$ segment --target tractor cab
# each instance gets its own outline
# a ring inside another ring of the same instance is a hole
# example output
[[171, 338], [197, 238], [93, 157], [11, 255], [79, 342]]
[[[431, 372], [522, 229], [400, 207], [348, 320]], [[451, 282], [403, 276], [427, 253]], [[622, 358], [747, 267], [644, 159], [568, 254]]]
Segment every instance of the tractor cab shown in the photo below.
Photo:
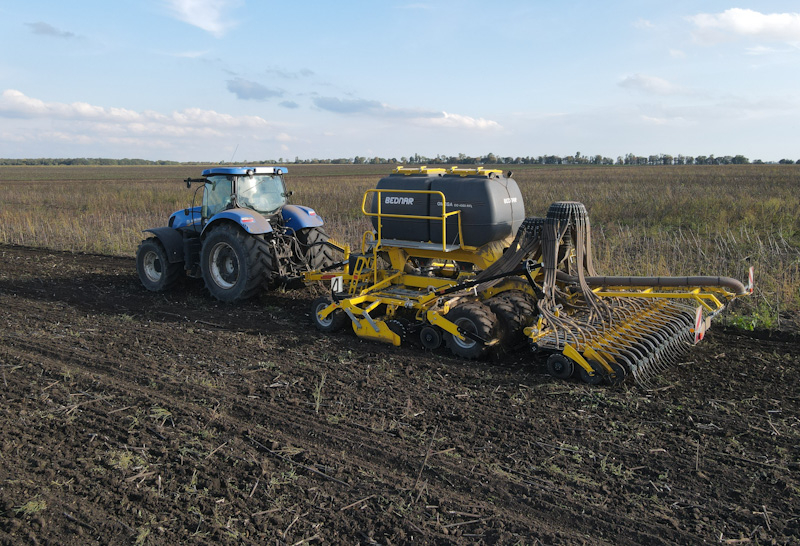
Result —
[[247, 168], [214, 168], [203, 171], [205, 182], [201, 214], [204, 222], [218, 213], [231, 208], [241, 208], [255, 211], [267, 217], [275, 215], [289, 202], [283, 175], [288, 171], [281, 167], [249, 167]]

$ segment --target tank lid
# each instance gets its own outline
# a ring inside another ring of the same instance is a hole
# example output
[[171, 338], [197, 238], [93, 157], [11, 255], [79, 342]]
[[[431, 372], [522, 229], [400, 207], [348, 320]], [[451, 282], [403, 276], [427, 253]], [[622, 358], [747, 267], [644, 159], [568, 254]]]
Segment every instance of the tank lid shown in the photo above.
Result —
[[415, 174], [438, 175], [444, 174], [447, 170], [443, 168], [429, 168], [426, 166], [415, 167], [415, 168], [410, 167], [398, 166], [393, 171], [393, 173], [406, 175], [406, 176]]
[[494, 169], [484, 169], [483, 167], [471, 168], [462, 168], [453, 166], [448, 172], [448, 174], [457, 175], [462, 177], [473, 176], [480, 176], [489, 177], [502, 176], [503, 172], [502, 170]]

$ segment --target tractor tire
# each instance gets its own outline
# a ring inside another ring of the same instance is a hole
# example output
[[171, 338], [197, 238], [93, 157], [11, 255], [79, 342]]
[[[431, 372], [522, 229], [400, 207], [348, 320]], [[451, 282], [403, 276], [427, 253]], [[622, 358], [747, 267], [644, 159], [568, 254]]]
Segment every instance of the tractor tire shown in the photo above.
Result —
[[485, 302], [498, 318], [500, 332], [501, 346], [507, 350], [516, 349], [524, 340], [523, 329], [532, 324], [534, 318], [537, 314], [533, 298], [526, 293], [518, 290], [509, 290], [489, 299]]
[[311, 271], [317, 271], [335, 263], [331, 248], [324, 244], [329, 238], [326, 232], [320, 227], [313, 227], [301, 230], [297, 233], [297, 237], [301, 245], [302, 250], [304, 254], [303, 257]]
[[139, 277], [144, 287], [148, 290], [155, 292], [163, 292], [172, 287], [178, 279], [183, 271], [182, 263], [169, 263], [166, 251], [163, 245], [157, 238], [153, 237], [141, 242], [136, 253], [136, 264]]
[[273, 268], [273, 258], [267, 241], [260, 237], [245, 234], [240, 228], [232, 225], [224, 225], [214, 229], [203, 241], [201, 252], [201, 272], [206, 287], [213, 297], [223, 302], [231, 302], [249, 299], [266, 287], [267, 280]]
[[320, 331], [328, 333], [339, 331], [348, 323], [349, 317], [340, 309], [336, 309], [329, 315], [323, 319], [319, 317], [318, 313], [326, 308], [332, 303], [330, 298], [326, 296], [322, 296], [312, 301], [311, 312], [311, 317], [315, 327]]
[[[471, 301], [457, 305], [444, 316], [463, 330], [468, 331], [487, 341], [493, 340], [496, 334], [497, 326], [497, 317], [488, 306], [476, 301]], [[463, 340], [446, 331], [444, 338], [447, 346], [453, 354], [459, 357], [472, 360], [485, 356], [488, 352], [489, 348], [486, 344], [468, 337]]]

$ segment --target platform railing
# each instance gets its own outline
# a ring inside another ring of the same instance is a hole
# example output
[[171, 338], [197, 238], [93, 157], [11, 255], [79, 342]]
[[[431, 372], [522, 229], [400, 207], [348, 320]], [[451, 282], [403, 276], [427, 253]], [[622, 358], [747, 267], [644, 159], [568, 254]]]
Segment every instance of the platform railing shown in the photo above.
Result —
[[[435, 221], [440, 221], [442, 226], [442, 251], [447, 253], [447, 219], [453, 216], [457, 216], [459, 246], [461, 246], [463, 241], [461, 218], [461, 211], [457, 210], [448, 212], [446, 199], [442, 191], [428, 190], [369, 189], [365, 193], [362, 202], [362, 213], [369, 217], [378, 217], [376, 243], [380, 247], [383, 238], [382, 234], [383, 224], [382, 219], [386, 218], [407, 219], [413, 219]], [[383, 193], [392, 194], [426, 195], [439, 197], [442, 208], [442, 212], [441, 216], [419, 215], [386, 213], [382, 212], [383, 197]], [[367, 211], [367, 200], [371, 194], [377, 194], [377, 211]]]

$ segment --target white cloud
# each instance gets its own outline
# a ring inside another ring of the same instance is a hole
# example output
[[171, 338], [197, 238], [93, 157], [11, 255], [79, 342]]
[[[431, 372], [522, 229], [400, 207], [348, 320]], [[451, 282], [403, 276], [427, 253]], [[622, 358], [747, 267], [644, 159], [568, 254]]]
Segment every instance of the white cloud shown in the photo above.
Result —
[[684, 51], [676, 49], [670, 49], [669, 52], [670, 57], [676, 59], [682, 59], [686, 57], [686, 53]]
[[431, 5], [424, 3], [410, 3], [406, 4], [397, 6], [395, 7], [399, 9], [418, 10], [429, 10], [433, 9]]
[[199, 50], [195, 51], [187, 51], [168, 54], [178, 58], [183, 58], [194, 59], [201, 58], [208, 54], [208, 50]]
[[655, 27], [651, 21], [641, 18], [637, 20], [633, 23], [633, 27], [640, 29], [650, 29], [655, 28]]
[[770, 41], [789, 42], [789, 43], [800, 42], [800, 13], [779, 13], [765, 14], [749, 9], [733, 8], [717, 14], [699, 14], [687, 18], [696, 26], [695, 36], [698, 40], [711, 43], [744, 37]]
[[641, 115], [640, 118], [645, 124], [659, 126], [686, 127], [692, 123], [682, 117], [658, 117], [645, 115]]
[[622, 87], [638, 90], [649, 94], [662, 95], [686, 95], [693, 94], [690, 90], [672, 83], [662, 78], [640, 74], [636, 74], [626, 77], [618, 84]]
[[485, 130], [490, 129], [502, 129], [501, 125], [495, 121], [455, 114], [450, 114], [442, 111], [440, 116], [420, 118], [417, 122], [421, 124], [438, 127], [454, 128], [473, 129]]
[[0, 96], [0, 117], [15, 118], [46, 118], [54, 120], [66, 120], [82, 122], [111, 123], [119, 127], [137, 128], [156, 125], [165, 129], [169, 126], [204, 128], [264, 128], [270, 126], [269, 122], [258, 116], [235, 116], [197, 108], [189, 108], [168, 114], [164, 114], [150, 110], [139, 112], [123, 108], [107, 108], [82, 102], [67, 103], [53, 102], [45, 102], [39, 99], [28, 97], [18, 90], [7, 89]]
[[499, 124], [495, 121], [438, 111], [404, 108], [397, 108], [375, 100], [359, 99], [341, 99], [333, 97], [317, 97], [312, 100], [316, 107], [322, 110], [344, 115], [366, 115], [375, 117], [405, 119], [420, 125], [438, 127], [456, 127], [466, 129], [491, 129], [500, 128]]
[[746, 54], [754, 56], [773, 55], [778, 54], [791, 53], [797, 50], [794, 48], [778, 48], [765, 46], [761, 45], [756, 45], [758, 46], [749, 47], [745, 49]]
[[226, 19], [226, 12], [241, 3], [237, 0], [165, 0], [169, 9], [177, 19], [206, 31], [219, 38], [236, 25], [236, 23]]
[[201, 146], [215, 149], [219, 142], [229, 142], [244, 138], [249, 142], [267, 141], [286, 142], [292, 138], [284, 132], [275, 137], [278, 126], [258, 116], [236, 116], [198, 108], [189, 108], [164, 114], [150, 110], [138, 111], [122, 108], [109, 108], [81, 102], [70, 103], [48, 102], [27, 96], [19, 91], [10, 89], [0, 93], [0, 119], [4, 119], [5, 131], [0, 132], [0, 142], [24, 144], [27, 149], [39, 148], [41, 156], [49, 156], [57, 149], [69, 149], [74, 151], [65, 153], [90, 155], [103, 153], [119, 157], [131, 157], [150, 149], [152, 154], [162, 154], [171, 149], [175, 155], [184, 154]]

